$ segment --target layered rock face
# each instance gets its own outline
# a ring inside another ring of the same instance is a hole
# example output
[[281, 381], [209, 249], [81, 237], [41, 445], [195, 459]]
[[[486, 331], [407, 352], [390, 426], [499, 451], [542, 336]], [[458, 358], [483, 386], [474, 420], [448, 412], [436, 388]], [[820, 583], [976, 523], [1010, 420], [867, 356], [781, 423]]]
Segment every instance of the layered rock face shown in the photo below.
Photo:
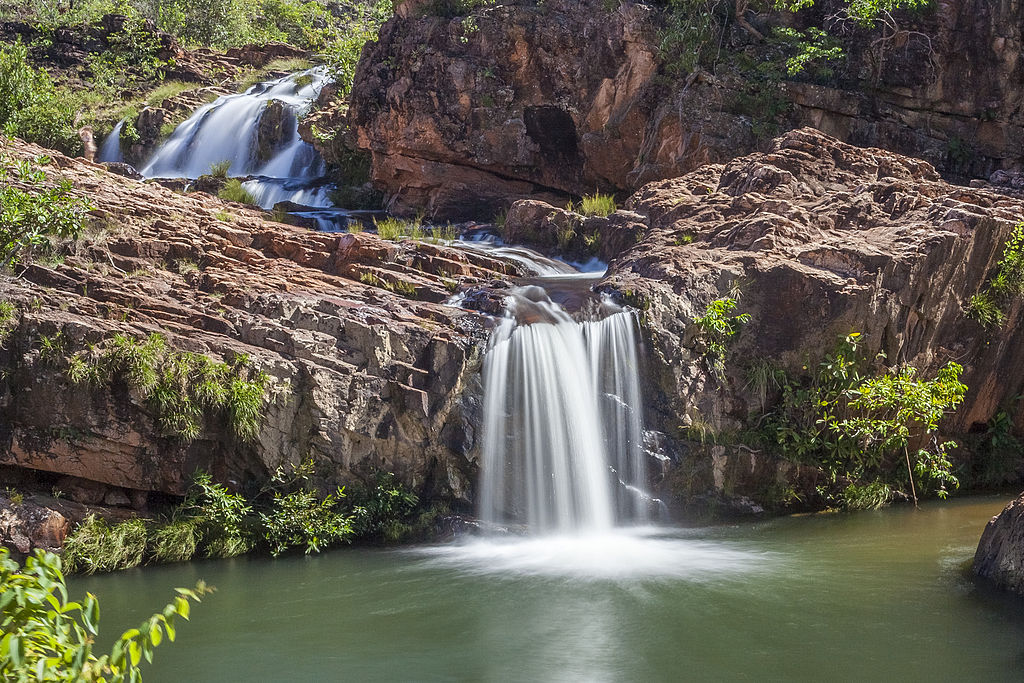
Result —
[[1023, 493], [987, 524], [977, 549], [972, 570], [978, 576], [993, 582], [997, 586], [1024, 595], [1024, 495]]
[[[278, 466], [312, 457], [325, 487], [368, 476], [375, 470], [394, 471], [404, 483], [428, 495], [466, 500], [475, 457], [478, 344], [488, 333], [480, 315], [441, 305], [457, 280], [467, 285], [506, 277], [505, 264], [429, 243], [386, 242], [370, 234], [315, 233], [268, 221], [267, 214], [198, 193], [186, 195], [105, 172], [104, 167], [12, 140], [5, 151], [11, 161], [50, 154], [49, 179], [66, 178], [94, 204], [94, 228], [59, 265], [31, 264], [19, 277], [0, 281], [1, 298], [16, 305], [16, 325], [0, 350], [0, 464], [76, 477], [117, 487], [126, 504], [145, 505], [132, 491], [182, 494], [195, 470], [211, 471], [218, 480], [238, 484], [264, 480]], [[43, 340], [61, 338], [66, 355], [101, 342], [119, 331], [138, 339], [160, 331], [173, 349], [202, 353], [217, 359], [243, 353], [272, 378], [257, 441], [241, 444], [217, 416], [207, 416], [201, 435], [191, 443], [162, 436], [151, 408], [133, 389], [117, 384], [97, 386], [69, 382], [63, 358], [42, 357]]]
[[[776, 139], [771, 152], [753, 154], [722, 165], [709, 165], [682, 177], [645, 185], [612, 220], [642, 228], [642, 238], [614, 257], [602, 288], [613, 288], [642, 308], [647, 338], [653, 425], [673, 435], [682, 427], [705, 425], [714, 432], [735, 430], [763, 412], [766, 399], [748, 378], [751, 366], [766, 359], [796, 375], [817, 364], [844, 336], [857, 330], [865, 358], [884, 352], [884, 365], [909, 363], [928, 374], [952, 359], [964, 366], [963, 380], [970, 388], [964, 403], [943, 429], [955, 435], [982, 428], [999, 409], [1009, 410], [1016, 431], [1024, 430], [1024, 411], [1012, 398], [1024, 390], [1021, 302], [1014, 303], [1001, 330], [987, 330], [965, 313], [966, 304], [991, 274], [1011, 230], [1024, 216], [1024, 200], [1011, 194], [954, 186], [943, 181], [929, 164], [881, 150], [856, 148], [811, 129], [800, 129]], [[742, 448], [712, 450], [711, 457], [688, 461], [682, 471], [690, 491], [706, 488], [758, 496], [767, 481], [803, 479], [811, 474], [784, 463], [764, 465], [765, 455]], [[731, 295], [752, 319], [733, 341], [723, 381], [704, 362], [695, 319], [711, 300]]]
[[[714, 74], [699, 68], [689, 78], [667, 79], [659, 50], [661, 19], [656, 8], [627, 1], [610, 10], [600, 0], [550, 0], [540, 4], [525, 0], [485, 7], [464, 18], [425, 16], [415, 8], [390, 21], [362, 55], [352, 96], [350, 121], [360, 146], [373, 152], [373, 179], [399, 210], [424, 208], [440, 217], [489, 215], [503, 208], [509, 197], [534, 198], [549, 192], [579, 194], [601, 190], [634, 191], [647, 182], [681, 175], [705, 163], [718, 163], [766, 146], [764, 128], [811, 125], [853, 144], [882, 147], [927, 160], [940, 171], [960, 177], [987, 177], [997, 169], [1019, 169], [1024, 151], [1021, 3], [1014, 1], [948, 0], [923, 13], [898, 15], [898, 33], [840, 32], [848, 56], [829, 82], [783, 81], [770, 93], [771, 103], [745, 94], [753, 79], [729, 60], [763, 61], [757, 43], [739, 29], [729, 32]], [[776, 117], [765, 109], [790, 110]]]

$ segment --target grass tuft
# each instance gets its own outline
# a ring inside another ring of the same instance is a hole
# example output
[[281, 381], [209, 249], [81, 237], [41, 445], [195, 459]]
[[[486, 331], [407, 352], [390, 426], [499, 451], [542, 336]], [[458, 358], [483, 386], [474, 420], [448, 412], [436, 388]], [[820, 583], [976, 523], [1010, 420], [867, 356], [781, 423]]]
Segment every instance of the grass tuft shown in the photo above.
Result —
[[605, 217], [615, 212], [617, 208], [614, 196], [606, 194], [596, 193], [592, 195], [584, 195], [578, 208], [581, 213], [587, 216], [594, 216]]

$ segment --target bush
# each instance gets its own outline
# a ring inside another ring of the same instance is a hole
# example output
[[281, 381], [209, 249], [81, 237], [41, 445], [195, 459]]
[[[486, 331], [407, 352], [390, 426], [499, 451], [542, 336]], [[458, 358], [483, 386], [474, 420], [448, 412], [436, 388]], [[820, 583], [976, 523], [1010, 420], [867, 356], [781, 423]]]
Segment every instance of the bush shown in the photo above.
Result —
[[1013, 300], [1024, 294], [1024, 221], [1014, 226], [1004, 246], [1001, 258], [987, 284], [971, 297], [966, 308], [967, 315], [981, 323], [986, 328], [1000, 327], [1006, 321], [1006, 311]]
[[[153, 332], [144, 342], [124, 334], [117, 334], [102, 345], [74, 354], [67, 359], [66, 374], [73, 383], [97, 386], [118, 380], [139, 391], [145, 402], [154, 412], [160, 429], [165, 435], [189, 441], [200, 436], [206, 413], [219, 413], [224, 416], [234, 436], [244, 442], [254, 441], [259, 435], [266, 390], [269, 380], [267, 374], [251, 369], [248, 357], [239, 354], [230, 365], [213, 361], [205, 355], [169, 349], [162, 335]], [[55, 351], [49, 355], [60, 356], [61, 352]]]
[[861, 362], [857, 355], [859, 333], [853, 333], [842, 340], [837, 350], [823, 359], [815, 375], [795, 381], [781, 373], [773, 378], [781, 387], [781, 404], [767, 416], [766, 427], [769, 438], [787, 459], [820, 467], [826, 472], [832, 485], [856, 486], [840, 496], [840, 502], [858, 501], [858, 507], [866, 507], [865, 500], [876, 500], [882, 496], [880, 485], [917, 497], [918, 490], [945, 498], [949, 490], [959, 486], [947, 454], [956, 444], [934, 438], [941, 418], [962, 403], [967, 387], [959, 381], [962, 367], [950, 361], [930, 380], [918, 379], [916, 367], [908, 366], [890, 369], [874, 376], [865, 376], [857, 369]]
[[112, 526], [102, 519], [90, 514], [67, 538], [64, 545], [63, 554], [64, 561], [70, 571], [88, 573], [117, 571], [138, 566], [144, 561], [147, 544], [147, 532], [145, 524], [140, 520], [129, 520]]
[[[73, 195], [71, 183], [63, 178], [54, 185], [46, 184], [47, 174], [27, 161], [15, 163], [13, 179], [29, 187], [23, 190], [8, 182], [10, 173], [6, 166], [0, 169], [0, 267], [13, 267], [37, 254], [52, 252], [55, 239], [76, 239], [82, 231], [85, 218], [91, 206], [87, 200]], [[35, 160], [38, 165], [48, 163], [49, 159], [42, 157]], [[8, 164], [6, 158], [0, 158], [0, 163]]]
[[218, 197], [223, 200], [252, 205], [256, 205], [256, 200], [254, 196], [243, 187], [241, 180], [234, 178], [229, 178], [218, 193]]
[[33, 68], [28, 62], [27, 47], [19, 42], [0, 48], [0, 131], [9, 136], [15, 136], [74, 156], [82, 152], [82, 144], [75, 128], [74, 112], [78, 110], [79, 104], [68, 90], [58, 89], [45, 71]]
[[193, 590], [178, 588], [173, 602], [135, 628], [124, 632], [115, 642], [110, 653], [98, 657], [92, 652], [98, 633], [100, 614], [98, 600], [89, 592], [82, 601], [70, 602], [59, 556], [39, 550], [27, 558], [23, 569], [11, 559], [8, 549], [0, 547], [0, 623], [3, 627], [0, 643], [0, 676], [6, 681], [104, 681], [115, 683], [142, 680], [138, 666], [144, 656], [150, 662], [153, 651], [162, 641], [165, 634], [170, 641], [175, 640], [177, 618], [189, 619], [191, 599], [198, 602], [209, 590], [201, 581]]
[[727, 315], [737, 307], [737, 301], [729, 297], [724, 297], [713, 301], [707, 305], [704, 315], [692, 318], [700, 332], [699, 341], [703, 348], [703, 355], [711, 370], [720, 377], [724, 371], [724, 363], [727, 351], [727, 343], [739, 332], [740, 328], [750, 320], [750, 314], [742, 314], [734, 316]]

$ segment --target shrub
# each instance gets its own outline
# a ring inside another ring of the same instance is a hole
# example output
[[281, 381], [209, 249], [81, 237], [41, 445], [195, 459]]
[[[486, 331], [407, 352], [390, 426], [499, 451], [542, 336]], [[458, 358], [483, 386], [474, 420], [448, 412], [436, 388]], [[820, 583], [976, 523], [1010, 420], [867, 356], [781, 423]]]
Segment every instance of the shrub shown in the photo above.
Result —
[[[153, 333], [144, 342], [120, 333], [104, 343], [103, 348], [93, 348], [70, 356], [67, 360], [66, 374], [73, 383], [97, 385], [118, 380], [140, 391], [146, 404], [155, 413], [159, 427], [165, 435], [188, 441], [194, 440], [201, 433], [205, 414], [211, 412], [223, 414], [233, 434], [242, 441], [249, 442], [258, 438], [265, 394], [269, 379], [265, 374], [252, 369], [246, 356], [238, 356], [231, 364], [215, 362], [201, 354], [172, 351], [161, 334]], [[50, 355], [59, 356], [62, 350], [56, 350]]]
[[740, 327], [750, 321], [750, 314], [743, 314], [732, 316], [728, 315], [737, 307], [737, 301], [729, 296], [715, 300], [708, 304], [704, 315], [692, 318], [700, 332], [699, 340], [703, 346], [703, 355], [710, 367], [716, 374], [721, 375], [724, 371], [724, 362], [727, 351], [726, 343], [739, 332]]
[[971, 296], [966, 309], [966, 314], [988, 328], [1000, 327], [1006, 320], [1006, 311], [1011, 301], [1024, 294], [1024, 220], [1014, 226], [1004, 246], [1000, 261], [996, 265], [994, 271], [987, 284], [977, 293]]
[[398, 541], [410, 530], [408, 523], [409, 517], [419, 501], [416, 495], [408, 491], [396, 481], [393, 473], [379, 473], [371, 486], [356, 487], [351, 497], [353, 502], [352, 515], [352, 527], [355, 534], [361, 538], [372, 540]]
[[0, 640], [0, 676], [6, 681], [105, 681], [116, 683], [142, 680], [138, 666], [144, 656], [150, 662], [153, 651], [162, 641], [165, 634], [170, 641], [175, 640], [177, 618], [189, 619], [191, 600], [198, 601], [210, 590], [200, 581], [193, 590], [178, 588], [173, 602], [135, 628], [126, 631], [114, 642], [110, 653], [96, 657], [93, 650], [98, 634], [100, 613], [97, 598], [88, 592], [83, 600], [70, 603], [60, 556], [38, 550], [26, 559], [24, 568], [19, 568], [6, 548], [0, 547], [0, 620], [4, 635]]
[[[940, 442], [934, 435], [943, 416], [956, 409], [963, 400], [967, 387], [960, 382], [961, 366], [951, 361], [939, 370], [934, 379], [921, 380], [912, 366], [891, 369], [881, 374], [865, 377], [860, 373], [857, 353], [859, 333], [852, 333], [843, 339], [836, 351], [822, 359], [814, 376], [797, 381], [780, 375], [782, 402], [767, 418], [767, 433], [787, 459], [822, 467], [833, 485], [844, 481], [864, 488], [864, 482], [879, 482], [895, 490], [906, 491], [916, 499], [918, 488], [943, 498], [959, 484], [948, 458], [948, 451], [957, 445], [952, 442]], [[869, 492], [856, 488], [839, 500], [862, 500]], [[881, 496], [877, 485], [871, 496]], [[915, 444], [924, 444], [916, 449], [909, 448]]]
[[57, 88], [47, 73], [32, 67], [28, 62], [27, 47], [18, 42], [0, 48], [0, 131], [7, 135], [20, 137], [28, 141], [59, 150], [72, 156], [81, 153], [82, 145], [74, 126], [74, 112], [78, 110], [78, 105], [69, 91]]
[[0, 349], [4, 348], [4, 343], [11, 334], [17, 328], [17, 310], [13, 303], [6, 301], [0, 301]]
[[[62, 178], [54, 185], [46, 184], [46, 173], [25, 160], [15, 164], [14, 179], [27, 186], [25, 190], [7, 181], [10, 175], [6, 167], [0, 168], [0, 267], [13, 267], [37, 254], [51, 253], [56, 239], [75, 239], [81, 234], [86, 215], [92, 208], [87, 200], [73, 195], [71, 182]], [[48, 158], [42, 157], [35, 160], [37, 164], [48, 163]], [[6, 159], [0, 159], [0, 162], [7, 163]]]
[[143, 562], [147, 544], [147, 531], [144, 523], [140, 520], [129, 520], [112, 526], [102, 519], [90, 514], [66, 539], [63, 551], [63, 557], [69, 571], [89, 573], [117, 571], [138, 566]]
[[242, 186], [242, 182], [236, 178], [229, 178], [218, 193], [218, 197], [223, 200], [237, 202], [252, 205], [256, 205], [256, 200], [254, 196]]

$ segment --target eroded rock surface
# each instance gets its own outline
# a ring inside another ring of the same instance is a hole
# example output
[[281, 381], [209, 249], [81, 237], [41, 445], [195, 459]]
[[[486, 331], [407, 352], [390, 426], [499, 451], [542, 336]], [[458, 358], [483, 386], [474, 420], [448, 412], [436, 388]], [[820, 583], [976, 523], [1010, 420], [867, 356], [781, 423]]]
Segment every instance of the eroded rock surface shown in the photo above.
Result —
[[[313, 457], [324, 485], [339, 484], [381, 470], [395, 472], [404, 483], [425, 494], [467, 501], [477, 445], [475, 391], [480, 342], [489, 333], [481, 315], [441, 305], [455, 287], [503, 279], [512, 271], [499, 261], [434, 244], [384, 241], [371, 234], [318, 234], [269, 221], [266, 213], [199, 193], [186, 195], [109, 173], [100, 165], [70, 158], [14, 140], [5, 149], [11, 161], [50, 154], [49, 179], [65, 178], [93, 202], [95, 227], [59, 265], [32, 264], [19, 276], [0, 280], [1, 298], [16, 305], [16, 326], [0, 350], [0, 464], [63, 474], [124, 488], [129, 499], [133, 490], [182, 494], [197, 468], [236, 485], [262, 480], [279, 465]], [[218, 359], [244, 352], [272, 379], [258, 440], [240, 444], [221, 421], [208, 417], [201, 435], [191, 443], [161, 436], [148, 405], [128, 387], [75, 385], [66, 378], [61, 358], [41, 358], [41, 340], [62, 335], [67, 355], [121, 332], [139, 338], [160, 331], [173, 349], [203, 353]]]
[[[373, 152], [373, 181], [386, 192], [395, 209], [425, 210], [440, 217], [485, 217], [499, 212], [511, 198], [544, 198], [544, 192], [580, 194], [601, 190], [633, 191], [650, 181], [678, 176], [707, 163], [719, 163], [766, 146], [773, 131], [809, 125], [854, 144], [881, 147], [924, 159], [949, 176], [987, 178], [997, 169], [1020, 170], [1024, 151], [1024, 72], [1020, 2], [950, 0], [918, 13], [897, 13], [898, 34], [883, 41], [881, 33], [847, 26], [840, 34], [847, 56], [829, 80], [785, 77], [782, 58], [738, 28], [728, 31], [714, 68], [698, 68], [688, 76], [668, 75], [659, 47], [663, 22], [655, 6], [631, 2], [609, 4], [598, 0], [513, 0], [477, 9], [465, 17], [431, 17], [429, 8], [410, 2], [363, 53], [352, 96], [350, 121], [360, 146]], [[779, 77], [765, 80], [754, 66], [776, 59]], [[785, 18], [766, 14], [757, 18], [765, 33]]]

